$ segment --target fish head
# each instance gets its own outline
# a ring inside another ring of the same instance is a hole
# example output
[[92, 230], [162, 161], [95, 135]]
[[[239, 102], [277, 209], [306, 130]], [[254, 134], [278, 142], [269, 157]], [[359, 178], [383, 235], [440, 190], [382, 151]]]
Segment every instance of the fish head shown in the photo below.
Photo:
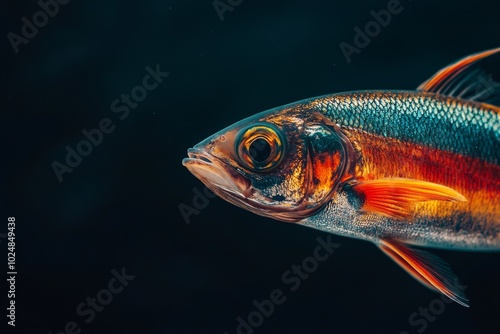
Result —
[[236, 123], [218, 132], [188, 150], [188, 158], [183, 160], [183, 165], [212, 191], [224, 200], [262, 216], [270, 217], [282, 221], [297, 222], [313, 214], [331, 199], [342, 180], [348, 179], [348, 172], [353, 152], [349, 143], [338, 127], [319, 112], [310, 110], [304, 104], [295, 104], [264, 112]]

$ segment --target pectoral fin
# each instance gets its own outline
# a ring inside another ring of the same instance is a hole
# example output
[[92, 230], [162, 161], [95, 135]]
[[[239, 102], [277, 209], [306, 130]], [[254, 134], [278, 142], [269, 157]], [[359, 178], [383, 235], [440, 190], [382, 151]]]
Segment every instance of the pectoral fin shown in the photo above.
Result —
[[468, 301], [463, 291], [465, 287], [458, 285], [458, 279], [446, 263], [436, 256], [425, 251], [412, 249], [399, 241], [387, 239], [382, 239], [378, 245], [380, 249], [397, 263], [411, 275], [420, 282], [429, 288], [440, 292], [452, 300], [465, 307], [469, 307]]
[[361, 210], [368, 212], [374, 212], [396, 219], [403, 219], [411, 216], [411, 204], [430, 200], [449, 201], [466, 201], [465, 197], [451, 188], [434, 183], [412, 179], [396, 178], [383, 179], [366, 181], [353, 185], [354, 190], [364, 197], [364, 203]]

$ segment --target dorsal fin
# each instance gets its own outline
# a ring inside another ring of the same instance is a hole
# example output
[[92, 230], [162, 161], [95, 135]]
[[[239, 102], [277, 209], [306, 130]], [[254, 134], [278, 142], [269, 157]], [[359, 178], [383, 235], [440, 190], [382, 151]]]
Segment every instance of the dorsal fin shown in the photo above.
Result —
[[495, 55], [499, 56], [500, 48], [495, 48], [465, 57], [454, 63], [440, 70], [433, 76], [418, 87], [418, 90], [431, 92], [494, 105], [500, 106], [500, 81], [500, 59], [490, 56]]

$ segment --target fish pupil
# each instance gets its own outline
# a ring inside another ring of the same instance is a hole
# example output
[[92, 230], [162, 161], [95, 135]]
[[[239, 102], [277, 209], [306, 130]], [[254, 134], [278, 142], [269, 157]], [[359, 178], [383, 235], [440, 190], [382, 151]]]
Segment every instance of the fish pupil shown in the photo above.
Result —
[[249, 151], [250, 155], [255, 162], [260, 163], [265, 162], [269, 157], [271, 153], [271, 147], [269, 143], [264, 139], [263, 138], [259, 138], [255, 140], [254, 140], [251, 145], [250, 144]]

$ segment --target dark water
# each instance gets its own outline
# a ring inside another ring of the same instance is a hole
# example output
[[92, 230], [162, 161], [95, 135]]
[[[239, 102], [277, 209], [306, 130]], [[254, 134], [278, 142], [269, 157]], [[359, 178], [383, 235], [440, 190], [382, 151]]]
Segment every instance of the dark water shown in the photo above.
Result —
[[[238, 316], [248, 323], [239, 333], [491, 333], [499, 331], [499, 254], [434, 251], [450, 264], [465, 286], [471, 309], [441, 302], [438, 295], [421, 286], [370, 243], [332, 236], [339, 248], [305, 278], [287, 271], [314, 253], [318, 237], [326, 240], [328, 234], [256, 216], [217, 199], [198, 200], [199, 212], [186, 224], [178, 205], [193, 206], [194, 190], [203, 191], [202, 184], [180, 165], [187, 148], [225, 126], [257, 112], [305, 98], [341, 91], [361, 89], [412, 89], [448, 63], [468, 54], [499, 46], [499, 7], [495, 1], [403, 1], [399, 4], [388, 1], [220, 1], [233, 4], [221, 20], [211, 1], [74, 1], [48, 9], [54, 17], [37, 16], [38, 32], [25, 28], [28, 38], [22, 40], [23, 16], [31, 22], [40, 5], [33, 1], [2, 1], [3, 61], [2, 202], [1, 233], [7, 232], [7, 217], [16, 217], [16, 327], [6, 330], [18, 333], [238, 333]], [[363, 28], [375, 18], [370, 12], [389, 8], [394, 11], [385, 27], [373, 26], [372, 37], [347, 61], [338, 45], [343, 42], [354, 46], [355, 26]], [[2, 277], [6, 278], [6, 239], [1, 235]], [[141, 102], [115, 102], [123, 94], [132, 94]], [[8, 303], [7, 287], [0, 293], [3, 313]], [[68, 158], [68, 150], [79, 150], [87, 156]], [[143, 79], [159, 65], [160, 74]], [[84, 129], [95, 144], [85, 144]], [[280, 304], [261, 302], [272, 297]], [[123, 269], [128, 277], [116, 281]], [[2, 314], [2, 327], [9, 320]]]

